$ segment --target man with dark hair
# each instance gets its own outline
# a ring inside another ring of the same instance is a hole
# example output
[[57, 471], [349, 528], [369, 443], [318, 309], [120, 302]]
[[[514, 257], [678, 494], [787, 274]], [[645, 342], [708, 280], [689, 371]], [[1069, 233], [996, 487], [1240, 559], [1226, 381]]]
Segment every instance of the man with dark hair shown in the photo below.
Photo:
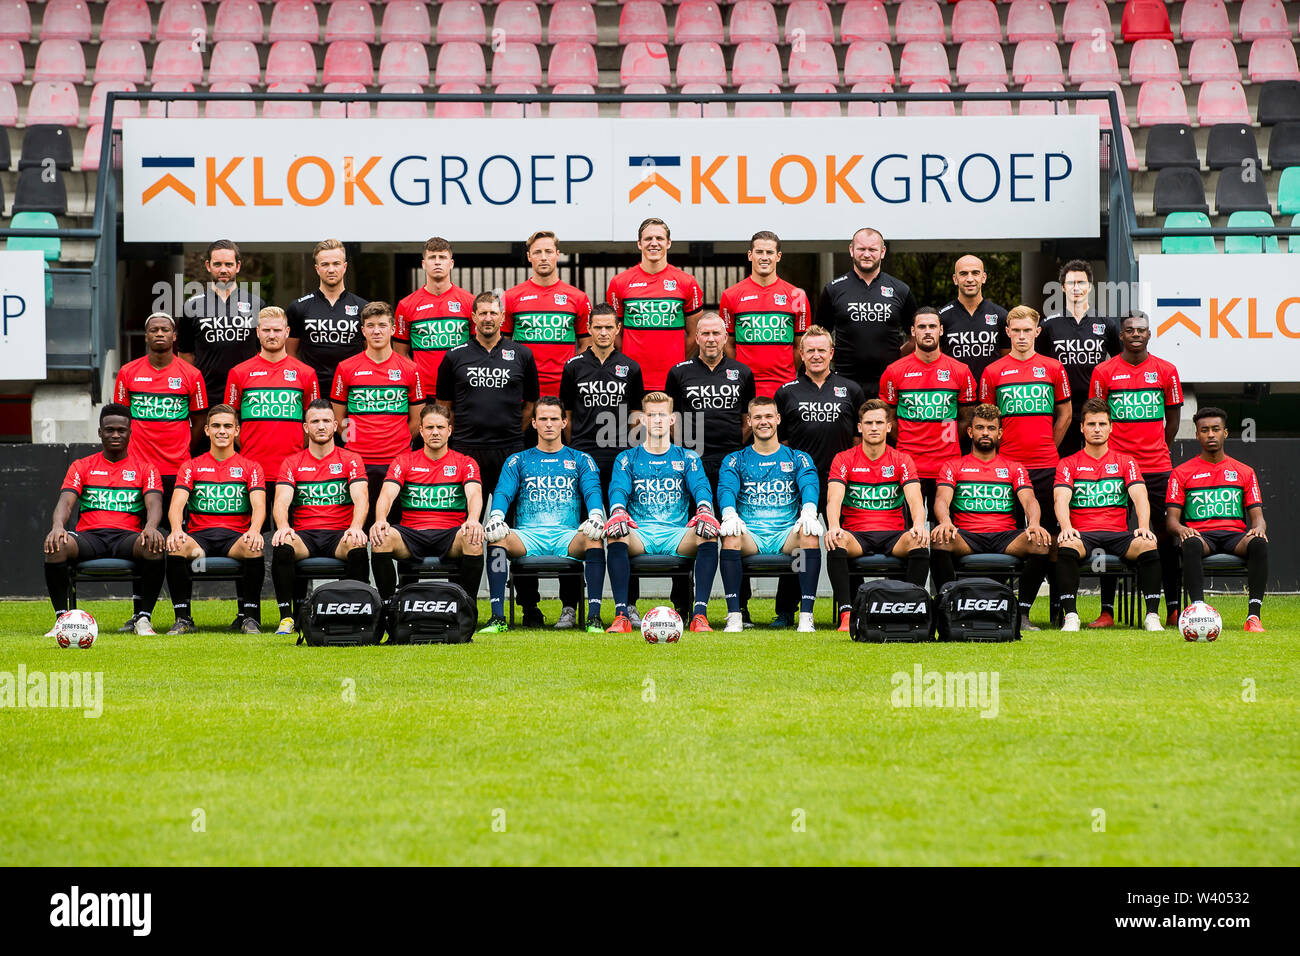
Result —
[[[190, 634], [198, 631], [192, 616], [192, 562], [209, 557], [228, 557], [242, 562], [243, 574], [237, 583], [238, 613], [232, 628], [247, 634], [260, 634], [260, 599], [265, 570], [262, 531], [267, 507], [262, 466], [235, 450], [240, 431], [239, 417], [232, 405], [218, 404], [207, 411], [205, 430], [210, 446], [207, 452], [186, 462], [178, 472], [176, 489], [169, 504], [170, 535], [167, 540], [167, 581], [175, 613], [175, 622], [168, 635]], [[188, 512], [188, 534], [184, 522]]]
[[753, 234], [747, 256], [751, 264], [750, 275], [721, 294], [720, 312], [730, 336], [727, 348], [728, 354], [753, 370], [758, 395], [772, 396], [780, 386], [795, 377], [795, 357], [801, 339], [809, 324], [809, 302], [803, 290], [778, 276], [777, 266], [781, 260], [781, 243], [775, 232], [763, 230]]
[[532, 350], [537, 369], [540, 395], [559, 395], [565, 363], [586, 348], [589, 338], [590, 300], [582, 290], [560, 280], [558, 267], [559, 251], [557, 238], [553, 232], [539, 230], [526, 239], [526, 256], [532, 271], [528, 278], [505, 292], [502, 333]]
[[986, 367], [1010, 351], [1011, 345], [1006, 333], [1007, 309], [984, 298], [983, 290], [987, 277], [982, 260], [972, 254], [958, 257], [954, 265], [953, 282], [959, 295], [938, 310], [944, 328], [940, 345], [944, 353], [967, 365], [978, 383]]
[[453, 283], [450, 276], [455, 264], [451, 244], [444, 238], [435, 236], [427, 240], [423, 250], [422, 265], [426, 278], [425, 284], [399, 301], [395, 314], [396, 324], [393, 340], [394, 350], [414, 361], [426, 388], [431, 389], [435, 386], [439, 367], [447, 351], [467, 342], [472, 334], [473, 295]]
[[[150, 619], [164, 580], [165, 539], [158, 529], [164, 505], [158, 471], [148, 459], [131, 450], [132, 417], [129, 409], [120, 403], [105, 404], [99, 416], [100, 452], [73, 462], [67, 471], [53, 515], [51, 529], [44, 541], [45, 579], [56, 618], [70, 608], [68, 563], [111, 557], [136, 561], [137, 576], [133, 588], [133, 614], [119, 633], [154, 634]], [[78, 515], [76, 531], [66, 530], [75, 508]]]
[[229, 372], [234, 366], [257, 353], [257, 341], [254, 334], [255, 320], [263, 306], [262, 301], [237, 280], [242, 264], [239, 248], [232, 240], [221, 239], [211, 243], [206, 251], [204, 266], [210, 278], [203, 293], [191, 297], [184, 302], [177, 320], [177, 352], [181, 358], [197, 367], [204, 377], [207, 394], [213, 397], [221, 395]]
[[288, 353], [309, 365], [315, 372], [320, 383], [333, 382], [337, 365], [365, 347], [360, 315], [368, 300], [344, 289], [348, 262], [345, 247], [339, 239], [325, 239], [315, 245], [312, 254], [314, 267], [320, 281], [317, 289], [297, 299], [286, 308], [289, 325]]
[[1232, 554], [1246, 560], [1248, 583], [1248, 614], [1243, 628], [1245, 632], [1264, 633], [1260, 615], [1268, 579], [1268, 544], [1259, 483], [1254, 470], [1226, 454], [1224, 447], [1229, 434], [1227, 413], [1223, 409], [1205, 405], [1193, 416], [1201, 454], [1174, 469], [1169, 479], [1167, 495], [1167, 521], [1169, 533], [1181, 542], [1183, 580], [1191, 602], [1204, 601], [1204, 557], [1213, 554]]

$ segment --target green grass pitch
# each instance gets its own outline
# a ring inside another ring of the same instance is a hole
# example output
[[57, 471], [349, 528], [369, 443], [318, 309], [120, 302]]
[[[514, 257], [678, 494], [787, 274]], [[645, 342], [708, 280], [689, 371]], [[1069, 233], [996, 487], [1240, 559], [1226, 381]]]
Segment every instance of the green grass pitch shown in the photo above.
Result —
[[[181, 638], [118, 636], [126, 602], [88, 602], [105, 632], [90, 651], [62, 650], [41, 636], [51, 623], [48, 604], [0, 603], [0, 672], [89, 670], [103, 673], [103, 715], [93, 720], [72, 709], [0, 708], [0, 826], [7, 865], [400, 864], [764, 864], [1293, 865], [1300, 859], [1299, 598], [1271, 598], [1265, 606], [1266, 635], [1243, 635], [1244, 597], [1211, 597], [1225, 617], [1225, 633], [1215, 644], [1187, 644], [1172, 632], [1038, 633], [1005, 645], [859, 645], [832, 631], [689, 634], [676, 646], [649, 646], [639, 636], [520, 630], [457, 647], [296, 648], [293, 639], [224, 634], [234, 602], [198, 602], [194, 616], [211, 632]], [[998, 673], [998, 715], [982, 718], [978, 707], [897, 707], [893, 701], [897, 677], [925, 671]], [[770, 617], [771, 602], [754, 601], [758, 621]], [[156, 624], [170, 626], [171, 610], [160, 604]], [[1096, 613], [1095, 596], [1080, 607], [1085, 621]]]

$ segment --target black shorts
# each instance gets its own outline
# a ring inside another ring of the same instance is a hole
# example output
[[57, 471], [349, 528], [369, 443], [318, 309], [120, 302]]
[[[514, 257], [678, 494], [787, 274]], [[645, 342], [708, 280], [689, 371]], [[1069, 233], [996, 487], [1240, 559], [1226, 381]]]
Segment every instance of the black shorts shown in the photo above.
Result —
[[453, 449], [474, 459], [478, 466], [481, 482], [484, 514], [488, 514], [488, 500], [498, 483], [505, 461], [513, 454], [524, 449], [522, 437], [518, 442], [502, 445], [470, 445], [452, 444]]
[[1164, 538], [1166, 534], [1166, 497], [1170, 472], [1153, 473], [1143, 473], [1150, 506], [1150, 530]]
[[307, 529], [296, 532], [306, 547], [309, 557], [320, 557], [335, 558], [336, 550], [344, 534], [344, 530], [320, 529]]
[[[1033, 492], [1040, 509], [1040, 525], [1054, 536], [1059, 530], [1059, 524], [1056, 518], [1054, 508], [1055, 468], [1042, 468], [1040, 469], [1026, 469], [1027, 475], [1033, 486]], [[1017, 499], [1015, 507], [1016, 518], [1022, 523], [1027, 523], [1023, 510]]]
[[1229, 530], [1208, 530], [1200, 532], [1201, 537], [1209, 548], [1209, 554], [1235, 554], [1235, 549], [1246, 536], [1246, 532], [1241, 532]]
[[420, 530], [398, 525], [394, 526], [415, 559], [434, 558], [445, 558], [460, 528]]
[[222, 528], [211, 528], [187, 533], [197, 543], [207, 557], [227, 557], [230, 550], [242, 536], [243, 532]]
[[133, 559], [133, 549], [140, 532], [115, 529], [98, 529], [94, 530], [68, 532], [77, 540], [78, 553], [77, 562], [108, 558]]
[[892, 555], [893, 549], [906, 531], [849, 531], [861, 547], [865, 555]]
[[1134, 542], [1134, 536], [1132, 532], [1094, 531], [1092, 532], [1080, 532], [1081, 541], [1085, 550], [1085, 560], [1096, 551], [1099, 550], [1119, 558], [1124, 558], [1127, 552]]
[[616, 459], [623, 449], [599, 449], [595, 450], [583, 449], [592, 457], [596, 464], [599, 472], [601, 486], [603, 490], [602, 497], [607, 499], [612, 478], [613, 468]]
[[[369, 506], [366, 524], [367, 530], [375, 519], [375, 510], [388, 470], [386, 465], [365, 465]], [[396, 524], [400, 522], [401, 514], [401, 507], [398, 499], [394, 499], [387, 521], [391, 524]]]
[[927, 515], [932, 525], [937, 521], [934, 509], [935, 500], [937, 493], [937, 478], [919, 478], [920, 489]]
[[176, 474], [170, 475], [160, 475], [160, 483], [162, 494], [162, 509], [159, 527], [165, 538], [170, 530], [169, 521], [169, 511], [176, 484]]
[[959, 533], [974, 554], [1005, 554], [1009, 545], [1017, 539], [1022, 532], [1015, 529], [1002, 532], [991, 532], [985, 533], [959, 530]]

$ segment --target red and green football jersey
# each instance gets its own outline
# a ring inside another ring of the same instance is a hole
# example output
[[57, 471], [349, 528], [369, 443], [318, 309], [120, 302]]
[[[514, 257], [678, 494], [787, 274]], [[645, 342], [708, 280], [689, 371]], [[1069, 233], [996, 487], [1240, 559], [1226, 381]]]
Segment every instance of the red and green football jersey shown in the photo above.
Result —
[[148, 460], [129, 452], [125, 458], [116, 462], [109, 462], [101, 452], [75, 461], [70, 465], [60, 491], [70, 491], [78, 496], [77, 531], [106, 530], [142, 531], [146, 514], [145, 495], [151, 492], [162, 493], [159, 471]]
[[828, 480], [846, 486], [841, 510], [840, 527], [850, 531], [904, 531], [904, 485], [919, 480], [914, 462], [909, 455], [887, 446], [882, 456], [874, 461], [868, 458], [860, 444], [837, 454], [832, 462]]
[[449, 448], [439, 459], [430, 459], [425, 448], [403, 452], [391, 463], [385, 481], [400, 485], [398, 501], [402, 509], [401, 525], [417, 530], [458, 528], [465, 522], [467, 515], [466, 484], [481, 483], [478, 466], [472, 458]]
[[686, 316], [699, 311], [703, 304], [702, 290], [691, 275], [671, 265], [654, 274], [646, 273], [639, 264], [611, 278], [607, 290], [607, 301], [616, 311], [623, 324], [622, 351], [640, 364], [646, 392], [663, 390], [669, 368], [686, 359]]
[[351, 525], [353, 507], [350, 488], [357, 483], [365, 484], [367, 480], [364, 461], [352, 450], [335, 447], [327, 456], [317, 459], [308, 447], [284, 460], [276, 481], [293, 489], [291, 525], [298, 530], [344, 530]]
[[1017, 529], [1013, 510], [1020, 489], [1034, 489], [1022, 464], [999, 454], [987, 463], [971, 455], [946, 462], [941, 466], [937, 480], [938, 485], [952, 487], [953, 495], [950, 510], [953, 523], [959, 530], [981, 533], [1000, 533]]
[[758, 396], [773, 397], [776, 389], [795, 378], [794, 337], [804, 334], [809, 324], [809, 306], [807, 297], [802, 289], [780, 279], [767, 286], [760, 285], [750, 276], [723, 292], [719, 310], [728, 330], [735, 338], [736, 359], [753, 370]]
[[1248, 529], [1247, 508], [1263, 505], [1257, 476], [1253, 469], [1230, 457], [1212, 464], [1199, 456], [1174, 468], [1168, 483], [1166, 503], [1182, 507], [1182, 523], [1199, 531], [1227, 531], [1244, 532]]
[[1070, 489], [1072, 495], [1069, 507], [1070, 523], [1078, 531], [1124, 532], [1128, 530], [1127, 519], [1130, 486], [1145, 483], [1138, 465], [1133, 458], [1111, 448], [1099, 459], [1091, 457], [1086, 448], [1058, 462], [1054, 487]]
[[423, 286], [399, 301], [395, 315], [394, 341], [410, 344], [411, 358], [415, 363], [423, 382], [436, 383], [439, 366], [446, 352], [468, 341], [473, 333], [473, 295], [453, 284], [443, 294], [435, 295]]
[[1071, 400], [1068, 377], [1061, 363], [1055, 359], [1034, 353], [1025, 361], [1008, 354], [992, 363], [984, 370], [980, 384], [979, 401], [996, 405], [1002, 414], [1002, 434], [1000, 453], [1030, 469], [1054, 468], [1060, 459], [1053, 437], [1055, 405]]
[[239, 445], [241, 454], [259, 463], [264, 477], [277, 475], [284, 459], [302, 449], [304, 441], [303, 422], [307, 405], [320, 398], [319, 384], [314, 369], [288, 355], [277, 362], [270, 362], [259, 354], [237, 365], [229, 371], [223, 400], [238, 410], [240, 421]]
[[1102, 363], [1093, 370], [1089, 391], [1091, 396], [1107, 399], [1112, 418], [1112, 430], [1109, 444], [1118, 451], [1133, 457], [1142, 470], [1154, 473], [1169, 472], [1173, 465], [1165, 438], [1165, 418], [1167, 408], [1182, 406], [1183, 398], [1178, 372], [1173, 364], [1151, 355], [1139, 365], [1131, 365], [1122, 354]]
[[264, 473], [257, 462], [239, 453], [219, 462], [208, 452], [183, 464], [177, 474], [175, 487], [189, 490], [187, 528], [189, 532], [220, 529], [244, 532], [248, 530], [251, 511], [251, 493], [256, 490], [265, 491]]
[[879, 398], [896, 408], [898, 428], [898, 449], [912, 456], [920, 478], [935, 478], [944, 461], [960, 456], [957, 423], [959, 405], [976, 402], [978, 387], [967, 365], [940, 353], [935, 361], [926, 363], [912, 353], [889, 365], [880, 378]]
[[388, 465], [396, 455], [410, 446], [409, 412], [411, 405], [424, 402], [425, 395], [419, 371], [411, 360], [395, 352], [382, 362], [375, 362], [365, 351], [340, 363], [337, 368], [331, 393], [331, 400], [347, 405], [345, 413], [352, 423], [353, 432], [347, 446], [359, 455], [367, 465]]
[[130, 408], [132, 423], [130, 448], [133, 453], [153, 463], [161, 475], [173, 475], [188, 458], [191, 438], [190, 412], [206, 409], [209, 405], [204, 380], [198, 369], [178, 357], [161, 369], [153, 368], [146, 356], [123, 365], [117, 376], [113, 400]]
[[540, 395], [558, 396], [564, 365], [575, 353], [577, 338], [588, 335], [591, 312], [590, 300], [584, 292], [564, 282], [543, 286], [531, 278], [505, 292], [502, 334], [526, 345], [532, 351], [537, 368]]

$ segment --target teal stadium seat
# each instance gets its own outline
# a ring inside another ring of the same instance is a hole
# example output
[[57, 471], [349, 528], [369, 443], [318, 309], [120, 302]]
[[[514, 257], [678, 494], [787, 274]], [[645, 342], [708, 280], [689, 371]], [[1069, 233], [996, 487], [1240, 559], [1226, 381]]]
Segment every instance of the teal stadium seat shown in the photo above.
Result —
[[1300, 214], [1300, 167], [1288, 167], [1282, 171], [1279, 181], [1277, 203], [1279, 213], [1283, 215], [1291, 215]]
[[[1163, 236], [1161, 242], [1161, 254], [1213, 254], [1217, 252], [1215, 240], [1210, 236]], [[1168, 214], [1164, 221], [1164, 228], [1186, 228], [1190, 227], [1209, 228], [1212, 224], [1206, 214], [1197, 212], [1174, 212]]]
[[[1300, 253], [1300, 235], [1293, 235], [1288, 238], [1288, 253]], [[1300, 213], [1292, 218], [1290, 225], [1293, 227], [1300, 228]]]
[[[1225, 240], [1225, 254], [1258, 254], [1262, 252], [1275, 253], [1281, 251], [1276, 236], [1261, 237], [1257, 236], [1227, 236]], [[1274, 224], [1270, 214], [1260, 211], [1240, 211], [1230, 214], [1227, 223], [1228, 227], [1257, 227], [1272, 228]]]
[[[58, 263], [61, 252], [61, 241], [57, 236], [43, 237], [12, 237], [7, 240], [7, 249], [11, 251], [34, 250], [42, 253], [45, 267], [45, 298], [47, 307], [53, 303], [53, 281], [50, 271], [50, 263]], [[53, 231], [59, 228], [57, 219], [51, 212], [20, 212], [13, 215], [10, 228], [19, 229], [47, 229]]]

